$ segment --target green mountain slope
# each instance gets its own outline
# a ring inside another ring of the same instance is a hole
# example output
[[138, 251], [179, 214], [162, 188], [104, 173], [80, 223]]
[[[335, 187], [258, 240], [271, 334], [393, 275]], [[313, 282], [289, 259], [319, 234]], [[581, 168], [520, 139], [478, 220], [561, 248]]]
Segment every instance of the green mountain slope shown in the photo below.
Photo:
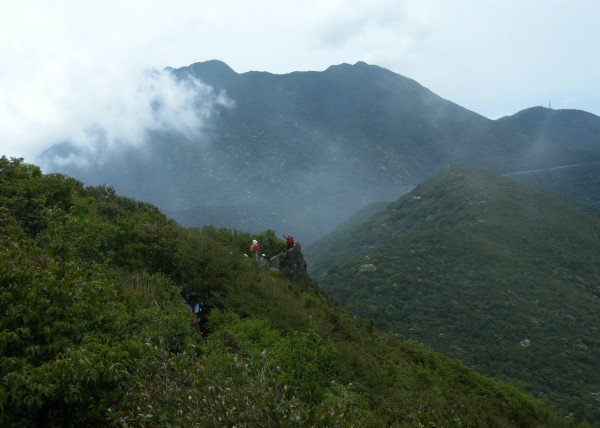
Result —
[[[281, 253], [286, 244], [269, 231], [256, 235], [218, 228], [184, 229], [150, 205], [120, 196], [110, 187], [85, 187], [79, 182], [61, 175], [42, 175], [38, 167], [2, 157], [0, 161], [0, 322], [0, 426], [299, 426], [573, 426], [552, 408], [508, 384], [483, 377], [459, 363], [411, 342], [403, 342], [349, 316], [303, 272], [291, 276], [294, 266], [304, 265], [300, 249]], [[200, 334], [190, 325], [192, 317], [180, 296], [191, 291], [197, 291], [205, 302]], [[279, 254], [280, 270], [272, 270], [243, 255], [252, 239], [257, 238], [268, 256]], [[184, 350], [168, 343], [177, 338]]]
[[365, 319], [374, 319], [376, 326], [406, 339], [413, 339], [454, 357], [486, 374], [523, 383], [531, 394], [545, 396], [562, 408], [592, 422], [600, 422], [600, 410], [597, 405], [598, 367], [600, 363], [600, 322], [597, 315], [600, 309], [600, 265], [600, 220], [578, 209], [573, 202], [535, 187], [471, 167], [457, 166], [446, 169], [335, 241], [317, 257], [331, 264], [318, 279], [319, 284], [351, 313]]

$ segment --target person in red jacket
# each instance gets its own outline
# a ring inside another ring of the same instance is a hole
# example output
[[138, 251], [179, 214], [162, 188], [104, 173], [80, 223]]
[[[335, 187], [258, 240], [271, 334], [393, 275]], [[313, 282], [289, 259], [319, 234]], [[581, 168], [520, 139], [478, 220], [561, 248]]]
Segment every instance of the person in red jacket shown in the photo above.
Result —
[[293, 247], [295, 246], [295, 242], [293, 236], [289, 235], [290, 236], [285, 236], [285, 234], [282, 234], [282, 236], [286, 239], [287, 243], [287, 248], [288, 250]]

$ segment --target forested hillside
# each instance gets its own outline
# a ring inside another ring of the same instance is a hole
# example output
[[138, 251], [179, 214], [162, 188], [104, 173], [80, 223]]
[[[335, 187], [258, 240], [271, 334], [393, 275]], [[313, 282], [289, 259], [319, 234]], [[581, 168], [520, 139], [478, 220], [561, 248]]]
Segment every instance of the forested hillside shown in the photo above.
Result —
[[421, 184], [400, 199], [329, 242], [327, 247], [311, 248], [309, 266], [325, 290], [351, 313], [365, 319], [373, 319], [377, 327], [406, 339], [412, 339], [452, 356], [483, 373], [520, 383], [535, 396], [545, 396], [562, 409], [597, 425], [600, 421], [598, 398], [600, 351], [600, 322], [596, 316], [600, 311], [600, 258], [600, 223], [597, 210], [539, 188], [472, 167], [456, 166], [447, 169]]
[[[182, 228], [151, 205], [120, 196], [109, 186], [90, 187], [64, 175], [42, 174], [39, 167], [4, 157], [0, 159], [0, 370], [0, 426], [368, 426], [567, 426], [572, 425], [547, 403], [535, 399], [514, 386], [484, 377], [449, 358], [411, 342], [404, 342], [348, 315], [304, 273], [291, 282], [284, 244], [270, 231], [254, 234], [206, 226], [200, 230]], [[270, 269], [245, 256], [252, 238], [258, 239], [268, 257], [281, 254], [280, 270]], [[181, 296], [195, 290], [205, 302], [200, 334], [190, 324], [192, 318]], [[176, 339], [183, 349], [169, 343]]]

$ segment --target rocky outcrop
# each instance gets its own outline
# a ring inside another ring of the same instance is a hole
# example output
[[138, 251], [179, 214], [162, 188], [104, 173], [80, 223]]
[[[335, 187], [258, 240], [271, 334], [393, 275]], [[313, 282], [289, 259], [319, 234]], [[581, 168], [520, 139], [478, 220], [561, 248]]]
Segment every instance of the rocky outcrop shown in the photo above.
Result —
[[304, 279], [307, 275], [306, 269], [307, 265], [302, 253], [300, 244], [296, 244], [295, 246], [272, 257], [268, 261], [265, 258], [258, 262], [265, 266], [286, 275], [290, 281], [294, 282], [306, 287]]

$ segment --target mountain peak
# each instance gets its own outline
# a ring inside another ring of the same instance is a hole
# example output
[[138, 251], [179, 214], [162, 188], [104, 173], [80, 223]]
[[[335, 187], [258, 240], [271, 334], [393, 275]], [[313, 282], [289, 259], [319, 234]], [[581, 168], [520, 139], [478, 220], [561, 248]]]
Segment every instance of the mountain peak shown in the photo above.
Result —
[[228, 74], [238, 74], [234, 70], [225, 63], [219, 60], [211, 60], [207, 61], [195, 63], [188, 67], [195, 71], [197, 70], [205, 73], [216, 72]]
[[[328, 67], [324, 72], [330, 72], [357, 71], [365, 73], [385, 73], [391, 75], [398, 75], [391, 71], [376, 65], [372, 65], [367, 63], [363, 61], [359, 61], [354, 64], [344, 63]], [[404, 77], [399, 75], [397, 76]]]
[[223, 89], [227, 82], [236, 77], [238, 74], [224, 62], [217, 60], [210, 60], [208, 61], [195, 63], [188, 66], [172, 70], [171, 71], [179, 78], [186, 78], [191, 75], [212, 86], [219, 89]]

